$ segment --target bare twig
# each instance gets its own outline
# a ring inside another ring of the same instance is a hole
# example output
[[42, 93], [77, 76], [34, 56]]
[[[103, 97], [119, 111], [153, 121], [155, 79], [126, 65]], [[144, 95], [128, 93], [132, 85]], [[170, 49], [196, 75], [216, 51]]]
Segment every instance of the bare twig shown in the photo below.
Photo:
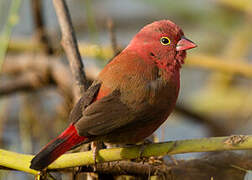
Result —
[[111, 44], [113, 51], [115, 57], [120, 51], [118, 47], [115, 33], [115, 28], [114, 23], [110, 17], [107, 22], [107, 24], [110, 36]]
[[76, 85], [77, 85], [78, 89], [76, 96], [75, 100], [79, 99], [80, 95], [86, 90], [88, 85], [86, 77], [84, 70], [84, 66], [79, 52], [77, 41], [75, 37], [73, 26], [71, 20], [70, 14], [65, 1], [63, 0], [53, 0], [54, 5], [59, 22], [62, 33], [62, 39], [61, 43], [65, 51], [68, 58], [68, 60], [70, 64], [72, 73], [74, 77]]
[[[129, 161], [119, 161], [117, 162], [113, 162], [97, 164], [96, 168], [96, 172], [107, 174], [107, 173], [115, 175], [125, 175], [142, 176], [157, 175], [159, 174], [168, 172], [170, 168], [164, 165], [154, 165], [146, 163], [140, 163]], [[81, 170], [83, 172], [94, 172], [94, 167], [92, 166], [83, 166]]]
[[41, 0], [31, 0], [32, 7], [32, 11], [34, 20], [35, 30], [35, 34], [39, 41], [42, 48], [45, 53], [49, 54], [53, 54], [53, 49], [51, 43], [48, 38], [44, 23], [43, 15], [43, 11], [42, 4]]
[[[73, 98], [72, 89], [72, 77], [69, 68], [67, 66], [57, 59], [52, 57], [48, 58], [49, 57], [39, 55], [33, 56], [29, 55], [15, 56], [8, 55], [4, 64], [3, 65], [3, 70], [2, 75], [10, 75], [16, 77], [10, 79], [6, 82], [0, 85], [0, 96], [18, 92], [21, 91], [33, 91], [45, 87], [49, 85], [56, 85], [64, 93], [64, 97], [68, 97], [72, 99]], [[35, 77], [37, 78], [30, 78]]]
[[[172, 163], [165, 164], [161, 162], [160, 164], [155, 164], [141, 163], [127, 161], [113, 162], [107, 163], [97, 164], [97, 172], [107, 174], [105, 173], [109, 173], [115, 175], [131, 175], [136, 176], [147, 177], [155, 175], [160, 177], [162, 179], [185, 180], [189, 180], [193, 179], [195, 180], [208, 179], [210, 180], [212, 176], [214, 180], [231, 179], [239, 180], [243, 180], [247, 170], [252, 168], [251, 161], [251, 155], [247, 154], [238, 154], [230, 152], [223, 152], [219, 153], [209, 153], [205, 155], [200, 158], [189, 160], [180, 160], [176, 166]], [[82, 172], [93, 172], [93, 166], [86, 166], [82, 167]], [[184, 175], [187, 174], [187, 176]]]
[[7, 80], [0, 84], [0, 95], [6, 95], [12, 93], [14, 93], [20, 91], [25, 91], [37, 89], [45, 86], [44, 85], [44, 84], [39, 77], [38, 74], [31, 72], [27, 72], [22, 75], [11, 80]]
[[[63, 92], [65, 97], [68, 96], [73, 100], [73, 88], [72, 90], [73, 83], [73, 79], [69, 67], [57, 58], [40, 55], [23, 54], [22, 56], [18, 55], [8, 55], [3, 65], [3, 70], [1, 74], [2, 78], [5, 76], [10, 76], [15, 78], [27, 72], [31, 72], [35, 74], [40, 77], [39, 80], [43, 82], [43, 86], [38, 86], [34, 87], [31, 82], [29, 86], [34, 88], [26, 88], [24, 91], [36, 90], [43, 87], [50, 85], [55, 85]], [[93, 80], [96, 75], [98, 70], [96, 66], [90, 65], [86, 72], [87, 72], [87, 78]], [[8, 94], [19, 92], [17, 91], [22, 91], [22, 88], [17, 88], [16, 91], [4, 91]], [[11, 83], [8, 84], [12, 87]], [[14, 82], [13, 80], [8, 82]], [[2, 87], [5, 89], [8, 87]], [[0, 87], [0, 93], [1, 91], [1, 86]], [[4, 94], [0, 94], [0, 96]]]
[[1, 106], [0, 111], [0, 146], [4, 147], [5, 143], [3, 136], [3, 135], [5, 131], [6, 126], [6, 122], [8, 122], [8, 117], [9, 113], [8, 112], [10, 111], [8, 111], [11, 104], [9, 102], [11, 101], [6, 100], [8, 99], [4, 100], [2, 99], [0, 103], [0, 108]]

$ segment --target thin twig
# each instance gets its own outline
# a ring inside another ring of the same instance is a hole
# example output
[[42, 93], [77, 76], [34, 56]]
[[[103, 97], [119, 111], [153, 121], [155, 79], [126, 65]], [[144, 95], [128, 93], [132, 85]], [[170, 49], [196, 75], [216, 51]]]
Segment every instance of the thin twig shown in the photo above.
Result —
[[73, 79], [70, 71], [68, 66], [63, 63], [57, 58], [40, 55], [33, 55], [23, 54], [22, 56], [18, 55], [8, 55], [4, 64], [3, 65], [3, 72], [0, 74], [3, 79], [5, 76], [10, 77], [6, 81], [0, 84], [0, 96], [5, 95], [13, 94], [22, 91], [33, 91], [53, 85], [56, 85], [62, 94], [63, 93], [64, 97], [69, 99], [71, 102], [73, 99]]
[[[95, 172], [98, 172], [104, 174], [123, 175], [143, 176], [155, 175], [168, 172], [170, 168], [166, 167], [168, 166], [160, 165], [154, 165], [146, 163], [140, 162], [140, 163], [128, 161], [119, 161], [117, 162], [113, 162], [97, 164], [96, 166], [96, 170]], [[81, 170], [83, 172], [94, 172], [94, 168], [93, 166], [83, 166]]]
[[32, 10], [34, 21], [35, 34], [42, 47], [43, 51], [48, 54], [53, 54], [53, 49], [50, 41], [47, 35], [47, 33], [45, 27], [43, 16], [43, 8], [41, 0], [31, 0]]
[[44, 87], [44, 83], [47, 84], [49, 83], [43, 82], [42, 82], [38, 74], [31, 72], [27, 72], [11, 80], [7, 80], [4, 82], [0, 84], [0, 95], [6, 95], [17, 92], [22, 91], [27, 91], [42, 88], [40, 87]]
[[84, 65], [82, 61], [78, 46], [73, 27], [71, 20], [70, 14], [66, 4], [65, 0], [53, 0], [54, 5], [59, 22], [62, 33], [62, 38], [61, 43], [66, 53], [71, 69], [73, 75], [75, 80], [75, 82], [78, 88], [78, 90], [75, 96], [76, 98], [74, 99], [79, 99], [82, 93], [86, 90], [88, 85], [86, 77], [84, 70]]
[[[5, 76], [8, 76], [8, 86], [17, 86], [22, 85], [22, 83], [14, 84], [21, 75], [26, 73], [31, 72], [35, 74], [39, 77], [39, 82], [44, 82], [39, 86], [34, 86], [35, 82], [27, 80], [26, 82], [30, 82], [31, 83], [26, 83], [27, 85], [25, 89], [22, 89], [21, 86], [14, 91], [14, 89], [11, 91], [6, 91], [6, 89], [11, 88], [3, 86], [0, 82], [0, 95], [8, 95], [12, 93], [16, 93], [19, 91], [32, 91], [52, 85], [56, 85], [59, 89], [64, 95], [64, 97], [69, 96], [72, 100], [74, 99], [73, 90], [73, 78], [71, 73], [69, 67], [58, 58], [45, 56], [40, 54], [35, 56], [30, 54], [23, 54], [22, 56], [18, 55], [10, 55], [6, 56], [6, 59], [3, 65], [3, 71], [1, 72], [1, 76], [2, 80]], [[88, 79], [93, 80], [96, 76], [99, 70], [95, 65], [89, 65], [86, 72]], [[4, 94], [1, 94], [1, 90], [5, 92]], [[27, 88], [28, 85], [31, 88]]]
[[115, 26], [113, 21], [110, 17], [107, 22], [107, 24], [110, 36], [110, 40], [114, 55], [115, 56], [120, 52], [118, 47], [115, 33]]
[[[201, 157], [196, 159], [186, 160], [179, 160], [178, 164], [174, 164], [171, 162], [167, 164], [160, 162], [159, 164], [139, 163], [127, 161], [123, 161], [106, 163], [97, 164], [97, 172], [102, 173], [109, 173], [115, 175], [129, 175], [146, 177], [150, 175], [152, 176], [155, 175], [160, 177], [164, 176], [168, 179], [186, 179], [185, 174], [187, 174], [190, 178], [195, 180], [202, 179], [210, 179], [202, 177], [212, 176], [216, 180], [219, 174], [223, 179], [230, 179], [227, 177], [233, 177], [238, 175], [245, 176], [247, 169], [252, 169], [251, 159], [251, 155], [247, 154], [239, 154], [231, 152], [221, 152], [219, 153], [208, 153]], [[83, 172], [93, 172], [93, 166], [83, 166], [82, 169]], [[228, 174], [225, 173], [228, 172]]]

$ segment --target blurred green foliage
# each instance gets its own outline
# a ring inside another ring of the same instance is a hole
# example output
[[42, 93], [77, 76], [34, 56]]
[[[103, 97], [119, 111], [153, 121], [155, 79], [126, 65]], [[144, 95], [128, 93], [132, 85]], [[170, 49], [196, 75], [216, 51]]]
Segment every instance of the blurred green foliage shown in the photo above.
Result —
[[[11, 0], [11, 5], [9, 9], [8, 16], [6, 21], [5, 22], [3, 18], [4, 23], [0, 22], [0, 24], [3, 24], [3, 29], [0, 35], [0, 73], [5, 54], [8, 47], [8, 43], [10, 39], [12, 30], [14, 26], [18, 23], [19, 19], [19, 9], [21, 4], [21, 0]], [[3, 8], [5, 7], [4, 3], [7, 4], [7, 2], [5, 1], [0, 1], [0, 8], [2, 8], [2, 12], [6, 12], [5, 11]]]

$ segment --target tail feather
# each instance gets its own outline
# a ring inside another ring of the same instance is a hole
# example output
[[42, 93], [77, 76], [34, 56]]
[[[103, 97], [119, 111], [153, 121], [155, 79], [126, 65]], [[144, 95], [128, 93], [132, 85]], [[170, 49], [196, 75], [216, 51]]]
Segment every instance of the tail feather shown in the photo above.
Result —
[[36, 156], [32, 159], [30, 168], [33, 169], [37, 170], [41, 170], [48, 166], [50, 164], [67, 151], [71, 149], [74, 146], [82, 142], [87, 139], [87, 137], [81, 136], [78, 135], [77, 131], [74, 126], [74, 125], [71, 124], [61, 135], [54, 139], [45, 146]]

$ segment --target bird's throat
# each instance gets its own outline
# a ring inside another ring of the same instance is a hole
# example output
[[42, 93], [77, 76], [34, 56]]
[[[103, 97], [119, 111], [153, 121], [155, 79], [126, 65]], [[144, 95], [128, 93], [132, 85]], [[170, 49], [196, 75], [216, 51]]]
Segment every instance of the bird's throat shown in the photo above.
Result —
[[174, 59], [172, 60], [166, 59], [163, 59], [159, 60], [155, 60], [155, 64], [156, 64], [158, 68], [162, 69], [169, 73], [176, 71], [180, 71], [178, 70], [182, 67], [181, 66], [180, 62]]

